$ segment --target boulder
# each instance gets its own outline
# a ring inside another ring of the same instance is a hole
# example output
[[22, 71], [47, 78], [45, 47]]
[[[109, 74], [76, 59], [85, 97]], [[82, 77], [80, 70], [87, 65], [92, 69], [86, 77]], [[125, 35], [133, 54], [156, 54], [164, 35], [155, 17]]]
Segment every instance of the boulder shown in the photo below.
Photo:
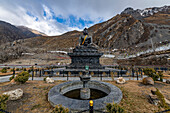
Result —
[[54, 80], [51, 78], [47, 77], [46, 80], [47, 83], [54, 83]]
[[119, 77], [117, 80], [117, 83], [120, 84], [124, 84], [126, 82], [124, 78], [123, 77]]
[[167, 79], [166, 82], [168, 84], [170, 84], [170, 79]]
[[150, 77], [145, 77], [144, 79], [143, 77], [142, 83], [145, 85], [154, 85], [154, 80]]
[[16, 100], [20, 99], [23, 95], [23, 90], [19, 88], [20, 89], [11, 90], [13, 91], [4, 92], [3, 95], [9, 95], [8, 101], [9, 100]]
[[157, 104], [161, 102], [160, 101], [157, 96], [158, 95], [149, 94], [149, 99], [152, 104], [157, 105], [159, 105]]
[[166, 104], [170, 105], [170, 101], [168, 99], [164, 98]]
[[157, 89], [154, 87], [151, 88], [151, 92], [154, 96], [156, 93]]

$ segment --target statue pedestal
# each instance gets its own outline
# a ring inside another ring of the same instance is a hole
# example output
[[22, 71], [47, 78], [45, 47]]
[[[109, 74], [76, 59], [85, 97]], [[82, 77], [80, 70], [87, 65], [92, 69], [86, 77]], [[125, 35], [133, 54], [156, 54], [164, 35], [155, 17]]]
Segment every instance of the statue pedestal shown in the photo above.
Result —
[[80, 97], [81, 99], [85, 99], [85, 100], [90, 98], [90, 89], [88, 88], [82, 88], [80, 91]]
[[73, 53], [68, 53], [69, 57], [70, 55], [71, 61], [72, 63], [68, 66], [65, 68], [69, 69], [85, 69], [86, 64], [88, 67], [89, 65], [89, 69], [104, 69], [104, 66], [101, 65], [100, 62], [99, 58], [104, 54], [99, 52], [98, 52], [97, 48], [96, 48], [91, 45], [85, 46], [81, 45], [83, 46], [77, 46], [77, 47], [73, 49]]

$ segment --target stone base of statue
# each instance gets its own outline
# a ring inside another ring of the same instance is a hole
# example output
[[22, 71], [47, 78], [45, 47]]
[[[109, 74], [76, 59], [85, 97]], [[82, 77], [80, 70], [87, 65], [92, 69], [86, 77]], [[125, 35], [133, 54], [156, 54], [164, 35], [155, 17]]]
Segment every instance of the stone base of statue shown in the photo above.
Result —
[[81, 45], [83, 46], [77, 46], [74, 50], [73, 48], [73, 53], [68, 53], [68, 54], [71, 58], [72, 62], [71, 60], [72, 63], [68, 66], [65, 68], [70, 69], [85, 69], [85, 66], [89, 66], [89, 69], [104, 69], [104, 66], [101, 65], [99, 61], [99, 59], [103, 54], [104, 53], [99, 53], [97, 49], [98, 48], [96, 48], [91, 45], [85, 46]]
[[83, 88], [81, 89], [80, 90], [80, 97], [81, 99], [85, 99], [85, 100], [90, 98], [90, 89], [88, 88]]

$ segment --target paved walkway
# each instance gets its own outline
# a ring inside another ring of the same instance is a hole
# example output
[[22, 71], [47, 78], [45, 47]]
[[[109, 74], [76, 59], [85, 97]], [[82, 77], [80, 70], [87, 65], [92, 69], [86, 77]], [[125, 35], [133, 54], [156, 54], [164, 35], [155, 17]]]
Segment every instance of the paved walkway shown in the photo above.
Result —
[[[91, 80], [95, 80], [100, 81], [102, 80], [107, 81], [112, 81], [112, 78], [110, 77], [101, 77], [103, 78], [99, 77], [92, 77]], [[13, 75], [9, 75], [9, 76], [0, 77], [0, 83], [7, 82], [9, 81], [9, 78]], [[55, 80], [62, 80], [67, 81], [67, 77], [50, 77], [53, 78]], [[137, 80], [137, 78], [135, 77], [123, 77], [127, 82], [129, 79], [132, 80]], [[78, 77], [68, 77], [68, 80], [72, 80], [70, 81], [75, 80], [80, 80], [80, 78]], [[44, 77], [34, 77], [33, 80], [35, 80], [40, 81], [44, 79]], [[114, 80], [117, 80], [118, 77], [114, 77]], [[142, 80], [141, 76], [140, 78], [139, 76], [138, 80]], [[164, 80], [163, 78], [163, 82], [166, 82], [165, 78]], [[32, 80], [32, 77], [30, 77], [29, 80]], [[145, 77], [147, 76], [142, 76]]]
[[[101, 77], [103, 78], [99, 77], [92, 77], [91, 80], [93, 80], [102, 81], [100, 80], [112, 81], [112, 78], [110, 77]], [[9, 75], [9, 76], [0, 77], [0, 83], [4, 82], [8, 82], [10, 77], [13, 75]], [[50, 77], [53, 78], [55, 80], [62, 80], [67, 81], [67, 77]], [[68, 80], [72, 80], [70, 81], [75, 80], [80, 80], [80, 78], [78, 77], [68, 77]], [[45, 78], [43, 77], [34, 77], [33, 80], [39, 80], [37, 81], [42, 80]], [[125, 80], [129, 80], [129, 77], [124, 77]], [[137, 80], [137, 78], [135, 77], [133, 78], [130, 79], [132, 80]], [[118, 77], [114, 77], [115, 81]], [[29, 80], [32, 80], [32, 77], [30, 77]], [[139, 79], [140, 80], [141, 80], [140, 76]]]

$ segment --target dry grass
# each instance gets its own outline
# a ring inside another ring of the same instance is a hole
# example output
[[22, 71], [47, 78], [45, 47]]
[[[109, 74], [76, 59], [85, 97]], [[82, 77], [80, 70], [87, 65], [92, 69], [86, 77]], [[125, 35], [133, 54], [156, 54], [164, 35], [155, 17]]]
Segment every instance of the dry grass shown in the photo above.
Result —
[[151, 89], [155, 87], [159, 89], [164, 95], [167, 99], [170, 99], [170, 85], [164, 83], [158, 82], [156, 82], [154, 86], [148, 85], [147, 86], [142, 84], [141, 85], [141, 81], [128, 81], [127, 83], [120, 85], [119, 85], [114, 82], [110, 82], [110, 83], [115, 85], [119, 87], [122, 90], [123, 94], [123, 98], [121, 102], [120, 103], [121, 106], [124, 107], [127, 112], [143, 113], [145, 112], [148, 113], [152, 113], [165, 110], [163, 108], [159, 108], [159, 107], [152, 104], [148, 101], [148, 96], [151, 92]]
[[145, 18], [145, 21], [148, 23], [152, 23], [161, 24], [170, 25], [170, 19], [169, 21], [170, 15], [170, 14], [162, 14], [156, 13], [158, 14], [155, 14], [152, 16]]
[[163, 78], [166, 79], [170, 79], [170, 71], [165, 71], [167, 72], [163, 72]]
[[22, 99], [14, 101], [8, 101], [7, 104], [7, 111], [14, 113], [31, 113], [29, 112], [36, 113], [46, 113], [51, 111], [53, 107], [51, 107], [51, 106], [47, 100], [47, 95], [49, 90], [54, 86], [60, 83], [62, 83], [62, 81], [58, 81], [53, 84], [48, 84], [43, 81], [29, 81], [25, 83], [27, 84], [15, 85], [11, 85], [8, 83], [6, 83], [0, 84], [0, 94], [1, 94], [6, 91], [12, 90], [17, 88], [21, 88], [24, 92]]
[[[13, 90], [13, 89], [20, 88], [24, 90], [24, 96], [20, 99], [16, 101], [8, 101], [7, 104], [7, 111], [11, 112], [12, 113], [47, 113], [51, 112], [53, 108], [49, 103], [47, 99], [47, 95], [49, 91], [52, 87], [56, 85], [65, 82], [63, 81], [55, 81], [55, 83], [53, 84], [48, 84], [43, 81], [29, 81], [25, 83], [27, 84], [16, 85], [12, 85], [8, 83], [10, 82], [3, 83], [0, 83], [0, 94], [1, 94], [6, 91]], [[170, 89], [169, 84], [162, 83], [160, 82], [156, 82], [154, 86], [146, 86], [141, 84], [141, 81], [129, 81], [123, 85], [117, 84], [114, 82], [108, 82], [117, 86], [122, 90], [123, 94], [123, 98], [120, 104], [121, 106], [125, 108], [127, 112], [143, 112], [152, 113], [152, 112], [164, 110], [163, 108], [159, 108], [158, 106], [153, 105], [148, 102], [148, 93], [149, 95], [151, 89], [154, 87], [158, 88], [164, 95], [167, 99], [170, 99]]]

